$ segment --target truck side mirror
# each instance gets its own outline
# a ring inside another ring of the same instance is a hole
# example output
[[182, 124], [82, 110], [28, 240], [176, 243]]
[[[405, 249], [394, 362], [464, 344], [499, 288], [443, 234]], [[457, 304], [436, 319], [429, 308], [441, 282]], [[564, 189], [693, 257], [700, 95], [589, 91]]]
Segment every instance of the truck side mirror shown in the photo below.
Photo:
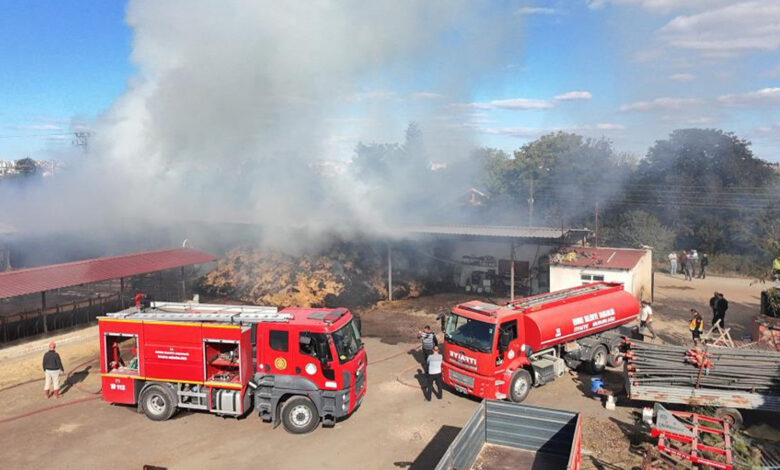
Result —
[[505, 351], [509, 348], [509, 344], [511, 340], [510, 334], [509, 332], [500, 330], [499, 335], [499, 343], [498, 347], [500, 352], [504, 352]]

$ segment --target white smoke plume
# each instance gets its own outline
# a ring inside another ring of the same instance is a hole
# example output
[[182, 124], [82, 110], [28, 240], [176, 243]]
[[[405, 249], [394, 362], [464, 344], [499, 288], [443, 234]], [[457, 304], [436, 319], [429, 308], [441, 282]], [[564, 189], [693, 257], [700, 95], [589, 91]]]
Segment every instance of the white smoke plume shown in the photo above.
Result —
[[[97, 122], [85, 161], [55, 182], [14, 195], [18, 203], [0, 215], [25, 230], [55, 226], [114, 227], [134, 221], [223, 220], [323, 229], [370, 230], [404, 216], [390, 211], [415, 211], [413, 207], [384, 206], [374, 193], [376, 188], [348, 169], [353, 150], [337, 146], [343, 135], [362, 141], [402, 141], [407, 123], [417, 120], [425, 134], [425, 160], [451, 161], [467, 154], [473, 146], [467, 129], [446, 126], [447, 101], [468, 101], [472, 83], [478, 81], [510, 25], [483, 2], [460, 0], [290, 1], [229, 0], [218, 2], [207, 0], [170, 1], [132, 0], [127, 8], [127, 21], [134, 33], [132, 59], [138, 71], [123, 94]], [[339, 160], [348, 170], [329, 178], [314, 170], [319, 160]], [[421, 182], [387, 174], [392, 191], [402, 194]]]

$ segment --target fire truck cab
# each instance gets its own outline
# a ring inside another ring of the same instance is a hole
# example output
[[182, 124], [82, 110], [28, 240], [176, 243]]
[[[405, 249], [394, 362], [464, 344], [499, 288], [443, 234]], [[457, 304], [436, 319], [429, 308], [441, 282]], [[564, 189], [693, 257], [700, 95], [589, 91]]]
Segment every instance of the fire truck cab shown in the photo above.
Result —
[[167, 420], [180, 408], [209, 411], [218, 415], [240, 417], [254, 409], [263, 420], [283, 425], [291, 433], [309, 433], [322, 421], [323, 425], [330, 425], [356, 411], [365, 396], [367, 358], [362, 344], [358, 320], [346, 309], [317, 309], [289, 308], [279, 311], [273, 307], [160, 302], [152, 302], [98, 318], [101, 356], [102, 396], [109, 403], [136, 405], [150, 420]]
[[639, 317], [639, 301], [623, 289], [622, 284], [595, 283], [517, 300], [504, 306], [475, 301], [457, 305], [443, 320], [445, 336], [444, 347], [443, 382], [460, 392], [487, 399], [508, 399], [515, 402], [523, 402], [533, 386], [541, 386], [562, 375], [566, 369], [587, 365], [591, 373], [599, 373], [608, 365], [615, 366], [621, 363], [622, 357], [618, 349], [623, 333], [615, 329]]

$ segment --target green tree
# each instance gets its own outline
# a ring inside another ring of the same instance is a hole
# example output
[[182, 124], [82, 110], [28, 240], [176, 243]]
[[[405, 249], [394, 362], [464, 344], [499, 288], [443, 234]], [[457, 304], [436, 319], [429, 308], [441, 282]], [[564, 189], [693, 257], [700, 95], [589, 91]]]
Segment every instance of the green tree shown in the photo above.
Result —
[[624, 247], [639, 248], [643, 246], [648, 246], [652, 247], [657, 258], [662, 258], [668, 251], [672, 249], [675, 233], [664, 225], [655, 216], [640, 210], [632, 210], [620, 214], [613, 223], [603, 229], [604, 237], [607, 244], [618, 247]]
[[28, 157], [15, 161], [15, 169], [23, 176], [31, 176], [36, 174], [37, 170], [37, 165], [34, 159]]

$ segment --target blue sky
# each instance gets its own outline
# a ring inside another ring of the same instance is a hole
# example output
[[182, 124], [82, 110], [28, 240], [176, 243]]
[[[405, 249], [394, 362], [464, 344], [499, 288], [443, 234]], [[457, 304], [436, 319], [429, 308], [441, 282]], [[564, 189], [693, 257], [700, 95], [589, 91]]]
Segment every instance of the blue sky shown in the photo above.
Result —
[[[497, 46], [494, 58], [462, 95], [456, 97], [434, 86], [443, 81], [433, 66], [421, 68], [398, 88], [389, 80], [383, 80], [381, 68], [368, 79], [360, 101], [385, 100], [390, 96], [410, 96], [441, 103], [440, 110], [452, 110], [454, 124], [472, 131], [477, 144], [512, 150], [548, 131], [565, 130], [614, 140], [616, 148], [642, 156], [652, 142], [681, 127], [714, 127], [732, 131], [753, 142], [757, 157], [780, 162], [780, 1], [675, 0], [619, 0], [513, 1], [491, 2], [510, 31]], [[121, 95], [136, 71], [130, 59], [134, 34], [125, 22], [125, 3], [117, 1], [0, 1], [0, 159], [16, 159], [27, 155], [42, 158], [70, 148], [70, 130], [90, 126]], [[356, 135], [335, 136], [344, 150], [354, 146]], [[395, 136], [402, 136], [403, 123], [416, 117], [413, 111], [400, 116]], [[358, 111], [349, 104], [342, 110], [334, 110], [334, 116], [348, 118]], [[447, 53], [459, 54], [455, 47]]]

